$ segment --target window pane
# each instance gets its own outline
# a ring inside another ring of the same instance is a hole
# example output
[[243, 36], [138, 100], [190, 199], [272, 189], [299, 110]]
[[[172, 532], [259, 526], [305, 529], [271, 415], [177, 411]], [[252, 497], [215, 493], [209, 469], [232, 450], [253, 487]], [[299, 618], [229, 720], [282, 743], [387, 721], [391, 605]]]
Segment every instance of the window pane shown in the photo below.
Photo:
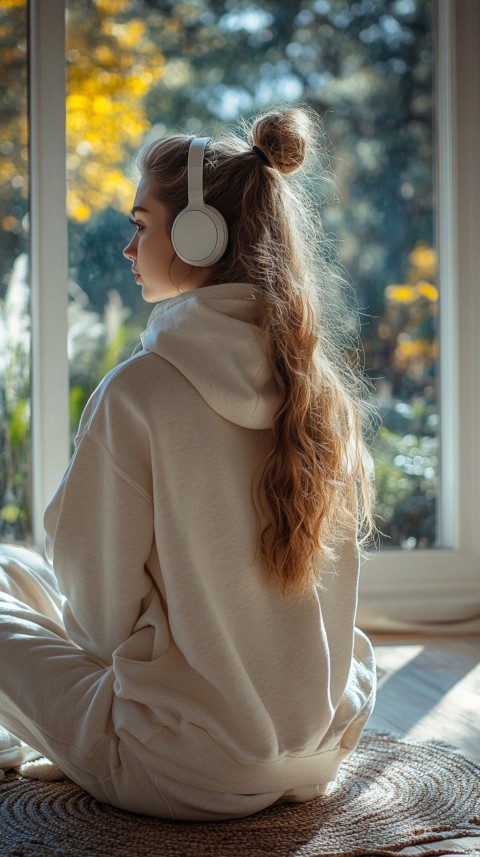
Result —
[[28, 138], [27, 95], [27, 6], [25, 0], [11, 0], [1, 5], [0, 12], [0, 165], [0, 540], [8, 541], [17, 540], [31, 545], [30, 478], [31, 459], [30, 438], [30, 315], [28, 259]]
[[151, 308], [142, 304], [121, 251], [128, 237], [125, 216], [135, 192], [123, 175], [138, 144], [175, 131], [216, 135], [223, 125], [277, 102], [305, 102], [322, 114], [330, 143], [337, 195], [323, 202], [327, 184], [319, 182], [319, 202], [326, 231], [335, 241], [337, 255], [358, 296], [366, 371], [374, 380], [383, 418], [374, 449], [378, 492], [377, 516], [385, 547], [424, 548], [436, 545], [436, 498], [438, 478], [437, 347], [438, 296], [435, 284], [433, 154], [433, 0], [357, 0], [307, 0], [301, 3], [199, 0], [189, 4], [149, 0], [68, 0], [68, 155], [71, 273], [70, 336], [72, 432], [91, 388], [111, 365], [130, 355]]

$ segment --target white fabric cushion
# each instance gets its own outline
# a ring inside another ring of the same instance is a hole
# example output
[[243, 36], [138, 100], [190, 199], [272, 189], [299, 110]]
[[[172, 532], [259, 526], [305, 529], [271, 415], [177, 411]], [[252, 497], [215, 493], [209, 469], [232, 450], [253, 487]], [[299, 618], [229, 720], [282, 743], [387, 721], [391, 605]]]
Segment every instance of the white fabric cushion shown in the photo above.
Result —
[[[43, 754], [34, 749], [8, 731], [4, 727], [0, 726], [0, 769], [5, 770], [21, 764], [24, 762], [40, 758]], [[0, 775], [1, 780], [3, 777], [3, 771]]]

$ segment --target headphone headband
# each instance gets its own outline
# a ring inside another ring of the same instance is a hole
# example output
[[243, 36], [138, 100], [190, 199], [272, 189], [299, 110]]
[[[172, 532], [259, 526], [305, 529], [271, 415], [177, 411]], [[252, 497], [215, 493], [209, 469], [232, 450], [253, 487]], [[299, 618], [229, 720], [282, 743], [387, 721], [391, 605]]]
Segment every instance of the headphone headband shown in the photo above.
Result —
[[191, 141], [188, 154], [188, 204], [199, 200], [203, 203], [203, 164], [205, 148], [212, 138], [209, 137], [205, 138], [195, 138]]

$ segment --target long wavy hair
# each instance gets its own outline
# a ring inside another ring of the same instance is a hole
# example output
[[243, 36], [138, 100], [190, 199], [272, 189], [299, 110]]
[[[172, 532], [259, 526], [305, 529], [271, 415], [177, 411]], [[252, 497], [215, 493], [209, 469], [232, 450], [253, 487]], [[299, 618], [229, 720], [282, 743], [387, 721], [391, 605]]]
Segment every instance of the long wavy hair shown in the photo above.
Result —
[[[378, 531], [372, 514], [375, 498], [373, 462], [366, 443], [379, 409], [373, 402], [373, 386], [358, 365], [359, 314], [355, 302], [345, 297], [350, 286], [334, 256], [332, 241], [324, 235], [319, 212], [319, 180], [333, 181], [326, 163], [323, 124], [316, 113], [304, 105], [294, 107], [282, 105], [240, 122], [238, 132], [229, 129], [207, 145], [204, 161], [204, 201], [222, 212], [230, 234], [225, 255], [217, 262], [200, 287], [229, 282], [247, 282], [259, 286], [261, 294], [257, 323], [264, 332], [268, 356], [282, 399], [274, 417], [271, 448], [252, 481], [252, 498], [258, 519], [258, 544], [270, 579], [278, 579], [284, 592], [305, 593], [314, 583], [319, 584], [324, 563], [335, 564], [339, 557], [336, 548], [353, 535], [361, 556], [369, 558], [364, 548]], [[191, 135], [181, 134], [153, 142], [140, 153], [138, 166], [152, 193], [167, 207], [172, 221], [187, 204], [187, 160]], [[265, 155], [263, 159], [251, 149], [254, 144]]]

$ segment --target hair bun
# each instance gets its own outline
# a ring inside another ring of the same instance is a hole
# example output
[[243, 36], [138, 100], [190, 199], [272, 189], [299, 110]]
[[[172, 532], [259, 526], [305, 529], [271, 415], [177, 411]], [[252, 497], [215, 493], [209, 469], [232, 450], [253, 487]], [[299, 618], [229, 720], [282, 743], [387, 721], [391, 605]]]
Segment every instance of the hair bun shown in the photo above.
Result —
[[289, 107], [264, 113], [255, 118], [251, 131], [254, 145], [258, 146], [265, 154], [272, 167], [285, 174], [291, 173], [299, 168], [303, 163], [311, 145], [314, 141], [315, 131], [313, 123], [306, 110], [298, 107], [294, 108]]

